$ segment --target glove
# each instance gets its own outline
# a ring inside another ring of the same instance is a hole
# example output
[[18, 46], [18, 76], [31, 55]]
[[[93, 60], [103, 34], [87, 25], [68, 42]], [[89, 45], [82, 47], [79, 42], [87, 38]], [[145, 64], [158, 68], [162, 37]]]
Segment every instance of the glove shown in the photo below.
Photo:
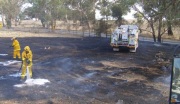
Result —
[[11, 46], [13, 45], [9, 46], [10, 48], [14, 46]]
[[30, 64], [30, 60], [26, 60], [27, 64], [29, 65]]

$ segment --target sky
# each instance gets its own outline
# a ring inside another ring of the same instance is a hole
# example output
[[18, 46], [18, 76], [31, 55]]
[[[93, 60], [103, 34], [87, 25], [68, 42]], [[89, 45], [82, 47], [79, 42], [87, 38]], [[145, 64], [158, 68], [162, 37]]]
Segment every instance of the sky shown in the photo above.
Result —
[[[130, 12], [129, 12], [125, 15], [122, 16], [124, 19], [129, 20], [135, 19], [133, 15], [137, 12], [132, 8], [130, 10]], [[98, 20], [102, 18], [102, 17], [99, 10], [94, 11], [97, 12], [95, 14], [95, 18]], [[143, 10], [142, 7], [137, 4], [135, 5], [141, 12]], [[108, 0], [112, 2], [115, 0]], [[112, 18], [112, 17], [111, 16], [111, 18]]]
[[[128, 15], [123, 15], [123, 18], [127, 20], [132, 19], [130, 20], [135, 19], [133, 15], [133, 14], [137, 12], [132, 9], [131, 10], [131, 11], [126, 14]], [[96, 10], [95, 18], [98, 20], [100, 20], [102, 17], [99, 10]], [[110, 18], [114, 19], [111, 17], [110, 17]]]
[[136, 11], [135, 12], [132, 8], [131, 11], [126, 14], [128, 15], [123, 15], [123, 18], [128, 20], [129, 19], [135, 19], [133, 15], [137, 12]]
[[31, 7], [32, 7], [32, 4], [28, 3], [26, 3], [22, 5], [21, 11], [24, 11], [26, 8]]
[[[131, 10], [128, 14], [127, 12], [127, 15], [123, 15], [123, 18], [128, 20], [129, 19], [134, 19], [133, 15], [135, 12], [132, 8]], [[100, 16], [100, 11], [98, 10], [96, 10], [96, 13], [95, 18], [98, 20], [102, 18], [101, 14]], [[23, 11], [25, 8], [33, 6], [31, 4], [27, 3], [23, 5], [21, 10]], [[108, 0], [112, 2], [114, 1], [112, 0]], [[113, 17], [109, 17], [112, 19], [113, 19]]]
[[[137, 12], [132, 9], [131, 10], [128, 14], [127, 12], [127, 15], [123, 15], [123, 18], [127, 20], [128, 20], [131, 19], [129, 20], [135, 19], [133, 15], [133, 14]], [[98, 21], [99, 20], [103, 17], [100, 15], [100, 11], [98, 10], [94, 11], [96, 12], [95, 17]], [[23, 5], [21, 9], [23, 11], [25, 8], [33, 6], [31, 4], [27, 3]], [[2, 21], [1, 14], [0, 16], [0, 21]], [[110, 19], [113, 19], [113, 17], [110, 17]]]

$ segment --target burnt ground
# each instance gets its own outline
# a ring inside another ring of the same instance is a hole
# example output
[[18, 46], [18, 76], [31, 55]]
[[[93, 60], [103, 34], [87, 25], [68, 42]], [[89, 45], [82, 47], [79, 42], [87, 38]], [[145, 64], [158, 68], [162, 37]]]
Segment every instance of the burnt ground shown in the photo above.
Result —
[[[110, 39], [104, 38], [67, 38], [63, 37], [43, 38], [32, 38], [19, 38], [22, 48], [27, 45], [29, 45], [33, 52], [33, 78], [44, 78], [49, 80], [51, 82], [41, 86], [36, 85], [34, 86], [28, 86], [21, 88], [14, 87], [13, 85], [22, 83], [19, 78], [14, 78], [7, 75], [15, 73], [20, 69], [20, 64], [15, 64], [8, 66], [0, 66], [0, 77], [4, 77], [7, 79], [0, 79], [0, 103], [3, 104], [107, 104], [115, 104], [118, 102], [123, 102], [123, 104], [168, 104], [170, 80], [172, 53], [172, 51], [176, 45], [162, 44], [159, 46], [149, 42], [139, 41], [139, 47], [136, 53], [129, 53], [127, 49], [123, 49], [118, 52], [113, 52], [111, 47], [109, 45]], [[8, 47], [12, 44], [10, 38], [0, 38], [0, 46], [1, 48], [0, 53], [6, 53], [10, 55], [6, 56], [1, 56], [0, 60], [1, 62], [13, 59], [12, 58], [12, 49]], [[45, 49], [45, 47], [50, 47], [50, 49]]]

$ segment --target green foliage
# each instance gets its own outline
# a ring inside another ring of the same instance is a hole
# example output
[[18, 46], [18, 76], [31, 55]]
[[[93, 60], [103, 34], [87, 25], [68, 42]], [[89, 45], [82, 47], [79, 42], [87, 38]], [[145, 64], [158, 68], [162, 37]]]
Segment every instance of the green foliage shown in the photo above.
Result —
[[[173, 34], [172, 31], [172, 26], [174, 21], [178, 18], [179, 12], [176, 11], [179, 11], [179, 7], [180, 1], [178, 0], [143, 0], [139, 0], [138, 4], [142, 7], [143, 11], [141, 11], [136, 8], [136, 9], [148, 22], [150, 27], [151, 27], [153, 38], [154, 36], [154, 40], [156, 43], [156, 34], [155, 30], [157, 27], [157, 32], [158, 42], [161, 42], [161, 37], [167, 30], [168, 32], [168, 34]], [[164, 23], [163, 18], [165, 18], [165, 22]], [[166, 25], [163, 24], [166, 23]]]
[[122, 18], [122, 14], [121, 7], [118, 5], [113, 5], [112, 9], [111, 7], [112, 13], [112, 15], [113, 17], [118, 19], [119, 20], [123, 19]]
[[117, 18], [116, 23], [118, 23], [118, 25], [121, 25], [122, 19], [122, 11], [120, 6], [118, 5], [113, 5], [111, 9], [112, 13], [112, 17], [116, 18], [116, 20]]
[[55, 21], [58, 19], [60, 19], [64, 18], [66, 9], [63, 3], [64, 3], [64, 0], [29, 0], [29, 3], [33, 4], [32, 5], [32, 7], [27, 8], [24, 13], [33, 18], [38, 18], [40, 19], [43, 26], [44, 28], [45, 26], [45, 24], [50, 22]]
[[111, 14], [111, 9], [110, 11], [112, 4], [109, 0], [98, 0], [96, 5], [96, 9], [100, 10], [100, 14], [103, 16], [110, 16]]
[[20, 8], [24, 2], [24, 0], [0, 0], [0, 11], [5, 17], [6, 15], [6, 23], [8, 28], [11, 28], [11, 20], [16, 18], [20, 12]]
[[67, 7], [74, 12], [74, 11], [78, 14], [72, 15], [74, 16], [68, 15], [72, 17], [70, 18], [78, 19], [80, 22], [81, 20], [81, 25], [85, 26], [83, 25], [86, 25], [87, 26], [89, 30], [89, 35], [90, 33], [90, 27], [91, 29], [90, 24], [90, 22], [92, 22], [92, 24], [95, 19], [95, 1], [97, 0], [66, 0], [65, 3], [66, 7]]
[[[79, 19], [80, 21], [84, 20], [85, 21], [90, 20], [94, 20], [95, 16], [95, 0], [66, 0], [65, 3], [66, 5], [69, 9], [70, 10], [73, 12], [76, 12], [75, 18]], [[74, 18], [73, 17], [74, 16], [68, 15], [71, 16], [70, 18]]]
[[118, 5], [121, 9], [123, 15], [126, 14], [128, 13], [126, 12], [130, 12], [130, 8], [136, 3], [137, 3], [137, 0], [116, 0], [116, 3], [115, 1], [114, 5]]
[[138, 12], [134, 14], [134, 18], [138, 19], [137, 20], [136, 24], [137, 24], [140, 28], [143, 23], [144, 22], [143, 17], [140, 13], [139, 14]]
[[106, 18], [109, 16], [111, 16], [115, 18], [116, 18], [116, 23], [119, 25], [123, 24], [122, 23], [122, 15], [128, 14], [126, 13], [130, 11], [130, 7], [137, 2], [135, 1], [137, 0], [115, 0], [111, 2], [108, 0], [98, 0], [97, 3], [96, 7], [99, 11], [100, 10], [101, 15], [106, 16]]
[[97, 21], [95, 27], [95, 29], [96, 35], [100, 37], [102, 32], [103, 33], [105, 34], [109, 32], [110, 31], [111, 25], [106, 22], [108, 21], [104, 21], [102, 18], [101, 20]]

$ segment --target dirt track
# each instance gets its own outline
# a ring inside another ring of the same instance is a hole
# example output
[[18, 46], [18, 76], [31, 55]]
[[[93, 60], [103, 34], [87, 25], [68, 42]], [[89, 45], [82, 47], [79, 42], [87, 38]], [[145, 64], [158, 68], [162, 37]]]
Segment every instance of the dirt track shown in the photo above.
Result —
[[[175, 45], [161, 44], [163, 45], [155, 45], [150, 42], [144, 42], [140, 41], [139, 47], [136, 53], [129, 53], [125, 48], [119, 52], [113, 52], [111, 47], [109, 45], [109, 39], [103, 38], [71, 38], [62, 37], [56, 38], [45, 37], [33, 38], [28, 38], [19, 38], [22, 48], [26, 45], [30, 46], [34, 54], [33, 78], [44, 78], [51, 81], [43, 86], [28, 86], [21, 88], [14, 87], [13, 85], [20, 83], [19, 78], [13, 78], [8, 76], [9, 74], [16, 73], [21, 64], [17, 64], [9, 66], [0, 66], [0, 77], [2, 76], [6, 78], [0, 80], [1, 85], [0, 88], [0, 103], [9, 104], [79, 104], [102, 104], [106, 103], [111, 104], [115, 104], [118, 102], [125, 102], [122, 104], [168, 104], [169, 89], [170, 83], [170, 68], [172, 56], [170, 52], [174, 49]], [[10, 38], [0, 38], [0, 45], [1, 49], [0, 53], [6, 53], [10, 55], [1, 57], [0, 62], [4, 61], [11, 60], [12, 49], [8, 47], [11, 43]], [[51, 49], [44, 49], [49, 47]]]

